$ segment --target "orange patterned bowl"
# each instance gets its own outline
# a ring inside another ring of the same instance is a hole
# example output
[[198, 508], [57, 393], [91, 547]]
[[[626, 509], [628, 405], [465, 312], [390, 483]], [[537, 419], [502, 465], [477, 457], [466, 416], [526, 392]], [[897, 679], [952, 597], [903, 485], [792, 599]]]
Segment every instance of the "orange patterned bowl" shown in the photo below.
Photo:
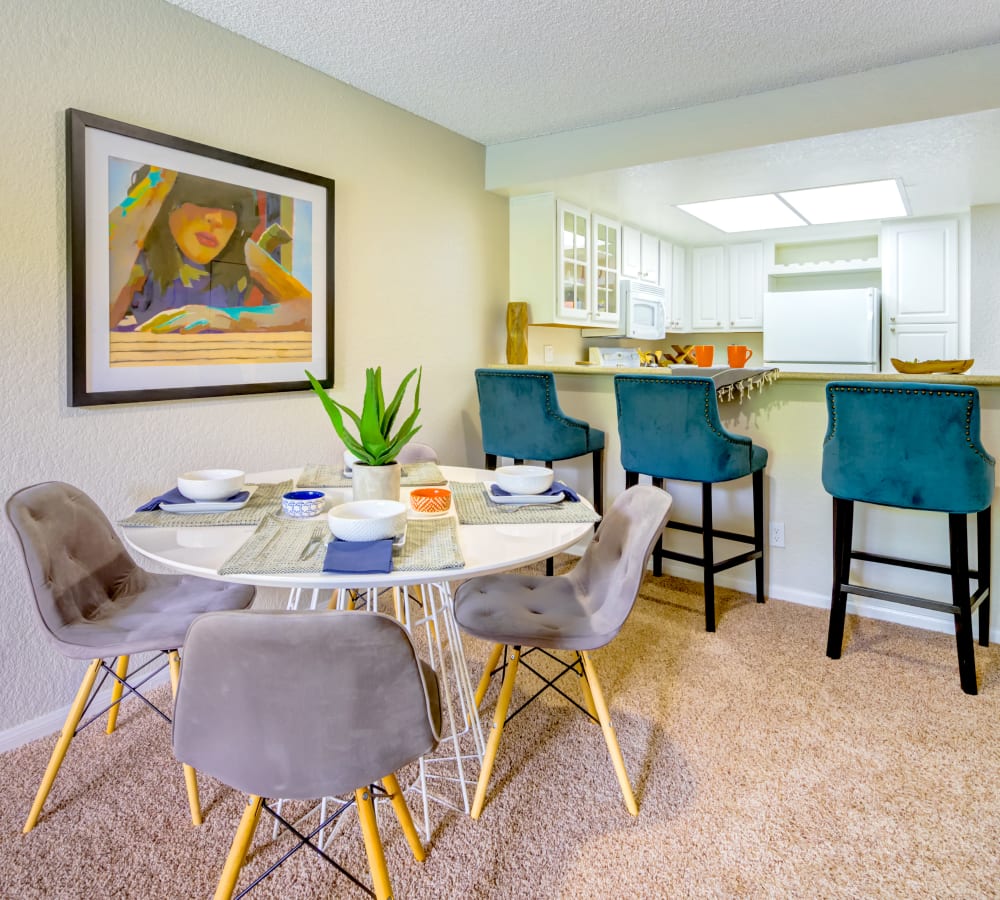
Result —
[[415, 511], [423, 513], [445, 513], [451, 506], [451, 491], [445, 488], [418, 488], [411, 491], [410, 498], [410, 504]]

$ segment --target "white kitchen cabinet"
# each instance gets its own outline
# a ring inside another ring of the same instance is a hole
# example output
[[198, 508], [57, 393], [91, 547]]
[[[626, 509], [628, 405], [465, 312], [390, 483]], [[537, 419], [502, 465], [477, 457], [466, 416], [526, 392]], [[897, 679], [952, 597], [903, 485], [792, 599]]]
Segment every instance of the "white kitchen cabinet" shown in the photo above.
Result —
[[763, 300], [765, 284], [763, 243], [759, 242], [729, 245], [726, 249], [729, 269], [729, 326], [731, 330], [741, 331], [760, 330], [763, 323]]
[[592, 232], [594, 291], [592, 310], [592, 319], [597, 322], [605, 322], [616, 324], [619, 320], [619, 285], [620, 241], [621, 223], [593, 213], [592, 220]]
[[893, 371], [890, 361], [893, 357], [903, 360], [953, 359], [959, 357], [959, 293], [958, 250], [959, 228], [958, 219], [929, 219], [886, 223], [882, 233], [882, 249], [883, 369]]
[[686, 283], [685, 248], [661, 240], [660, 245], [660, 275], [666, 298], [666, 323], [668, 332], [685, 332], [691, 330], [691, 310], [690, 297]]
[[728, 319], [728, 270], [726, 264], [725, 248], [721, 246], [691, 248], [691, 326], [694, 331], [714, 331], [723, 330]]
[[[510, 299], [529, 303], [529, 324], [581, 327], [616, 327], [618, 323], [618, 278], [607, 278], [611, 268], [606, 255], [613, 246], [617, 255], [617, 232], [610, 238], [607, 227], [611, 220], [604, 220], [602, 254], [593, 254], [590, 212], [559, 200], [551, 193], [511, 197], [509, 204], [509, 271]], [[595, 289], [595, 266], [604, 263], [603, 293]], [[595, 306], [599, 300], [603, 307], [598, 314]]]
[[958, 222], [955, 218], [890, 222], [884, 226], [882, 240], [882, 282], [884, 321], [887, 326], [904, 324], [957, 323], [959, 314]]
[[762, 326], [764, 289], [765, 285], [763, 247], [761, 242], [734, 245], [692, 248], [691, 253], [691, 326], [693, 331], [747, 331], [760, 330]]
[[622, 277], [637, 279], [657, 284], [661, 284], [659, 238], [641, 231], [625, 224], [622, 228], [622, 249], [621, 272]]
[[959, 356], [957, 323], [911, 324], [905, 323], [900, 325], [891, 323], [883, 333], [883, 371], [895, 372], [890, 360], [896, 358], [905, 361], [941, 359], [954, 359]]

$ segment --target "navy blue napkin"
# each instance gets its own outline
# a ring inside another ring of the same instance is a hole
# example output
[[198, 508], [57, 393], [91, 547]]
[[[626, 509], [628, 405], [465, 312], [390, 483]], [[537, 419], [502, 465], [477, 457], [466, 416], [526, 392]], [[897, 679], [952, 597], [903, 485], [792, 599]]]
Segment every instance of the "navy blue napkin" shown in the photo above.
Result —
[[[579, 495], [571, 488], [564, 483], [559, 481], [554, 481], [547, 491], [540, 492], [537, 496], [554, 496], [561, 493], [565, 494], [565, 499], [572, 502], [579, 502]], [[511, 493], [502, 488], [498, 484], [492, 483], [490, 489], [491, 493], [495, 496], [511, 496]]]
[[[158, 509], [161, 503], [173, 504], [177, 503], [208, 502], [206, 501], [192, 501], [181, 493], [176, 487], [158, 496], [153, 498], [136, 509], [136, 512], [145, 511], [152, 511]], [[240, 502], [248, 498], [251, 492], [247, 491], [241, 491], [221, 501], [210, 501], [213, 502]]]
[[333, 540], [328, 545], [323, 567], [323, 572], [338, 573], [365, 574], [387, 573], [392, 571], [392, 550], [393, 542], [390, 538], [372, 541], [353, 541]]

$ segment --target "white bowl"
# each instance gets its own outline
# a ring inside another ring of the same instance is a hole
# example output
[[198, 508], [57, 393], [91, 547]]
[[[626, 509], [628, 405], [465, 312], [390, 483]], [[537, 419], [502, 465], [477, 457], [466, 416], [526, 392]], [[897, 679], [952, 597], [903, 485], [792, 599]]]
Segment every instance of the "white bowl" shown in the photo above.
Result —
[[496, 469], [494, 474], [496, 483], [503, 489], [512, 494], [521, 495], [539, 494], [548, 490], [554, 480], [554, 472], [546, 467], [534, 466], [515, 465]]
[[331, 533], [337, 538], [348, 541], [366, 541], [393, 538], [405, 532], [407, 513], [407, 508], [403, 503], [390, 500], [362, 500], [348, 502], [335, 507], [328, 512], [328, 520]]
[[350, 451], [345, 448], [343, 452], [344, 470], [346, 472], [350, 472], [353, 470], [353, 466], [361, 460]]
[[243, 471], [231, 469], [206, 469], [187, 472], [177, 477], [177, 488], [183, 496], [194, 501], [202, 501], [223, 500], [239, 492], [244, 487], [245, 475]]

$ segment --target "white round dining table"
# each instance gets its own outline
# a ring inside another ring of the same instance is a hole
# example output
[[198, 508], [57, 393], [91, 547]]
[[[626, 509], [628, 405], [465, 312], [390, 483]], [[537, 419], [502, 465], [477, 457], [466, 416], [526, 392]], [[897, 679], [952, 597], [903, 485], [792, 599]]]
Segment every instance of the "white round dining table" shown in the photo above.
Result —
[[[474, 576], [502, 572], [545, 559], [570, 547], [593, 533], [593, 525], [589, 523], [557, 523], [457, 525], [458, 538], [465, 564], [462, 568], [418, 571], [397, 571], [381, 574], [219, 574], [220, 567], [254, 534], [255, 526], [186, 526], [183, 514], [176, 514], [177, 523], [168, 527], [122, 527], [122, 534], [127, 545], [141, 555], [175, 570], [220, 580], [266, 587], [332, 590], [363, 587], [379, 588], [461, 580]], [[440, 465], [443, 476], [450, 482], [490, 482], [494, 474], [491, 470]], [[248, 474], [247, 483], [271, 483], [297, 479], [303, 469], [294, 468]], [[352, 499], [351, 487], [331, 488], [322, 488], [332, 506]], [[411, 488], [402, 486], [401, 501], [407, 504]], [[453, 503], [446, 515], [458, 519]], [[425, 517], [411, 510], [408, 515], [412, 519]]]

